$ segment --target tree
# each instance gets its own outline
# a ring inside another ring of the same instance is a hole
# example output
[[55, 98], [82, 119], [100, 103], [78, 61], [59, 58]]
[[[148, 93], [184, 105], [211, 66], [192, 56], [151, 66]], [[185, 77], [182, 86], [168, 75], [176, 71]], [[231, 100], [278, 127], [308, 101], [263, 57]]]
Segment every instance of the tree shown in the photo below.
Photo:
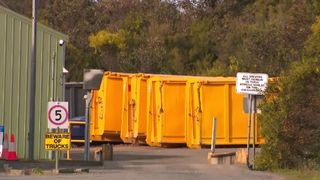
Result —
[[[227, 76], [234, 75], [238, 71], [264, 72], [276, 77], [286, 70], [291, 62], [300, 60], [302, 55], [308, 52], [304, 47], [304, 43], [311, 33], [310, 26], [320, 12], [318, 0], [298, 1], [276, 0], [272, 1], [256, 0], [246, 0], [242, 1], [234, 0], [225, 1], [215, 0], [191, 0], [173, 1], [167, 0], [163, 1], [155, 0], [101, 0], [97, 1], [77, 0], [49, 0], [40, 2], [40, 22], [69, 35], [70, 39], [68, 50], [67, 65], [71, 74], [78, 74], [72, 77], [72, 80], [81, 80], [82, 68], [99, 68], [114, 71], [160, 73], [200, 75], [220, 75]], [[30, 2], [13, 0], [4, 0], [14, 9], [24, 12], [23, 8], [30, 6]]]
[[288, 73], [280, 78], [278, 82], [270, 87], [266, 99], [266, 103], [262, 104], [261, 126], [261, 130], [266, 142], [262, 147], [262, 151], [258, 161], [258, 167], [262, 169], [281, 168], [317, 168], [320, 163], [320, 155], [319, 151], [320, 145], [319, 141], [320, 135], [320, 112], [318, 107], [320, 106], [320, 63], [319, 59], [305, 59], [304, 61], [293, 63]]
[[[299, 61], [303, 53], [303, 45], [308, 36], [311, 32], [309, 28], [314, 19], [314, 15], [310, 10], [309, 5], [307, 1], [279, 1], [275, 2], [269, 1], [246, 1], [246, 3], [231, 3], [230, 7], [215, 7], [215, 9], [211, 10], [209, 16], [216, 17], [216, 13], [220, 15], [221, 19], [215, 19], [217, 37], [215, 39], [217, 46], [218, 57], [213, 68], [204, 73], [214, 75], [234, 75], [238, 71], [263, 72], [270, 74], [272, 76], [278, 76], [289, 66], [290, 62]], [[222, 4], [218, 6], [227, 6]], [[226, 11], [223, 9], [230, 9]]]
[[77, 81], [81, 81], [83, 74], [83, 68], [103, 68], [102, 65], [101, 57], [97, 56], [94, 52], [89, 46], [88, 39], [89, 34], [96, 31], [96, 30], [106, 26], [110, 21], [107, 10], [99, 3], [92, 2], [85, 0], [55, 0], [53, 1], [49, 1], [46, 8], [40, 10], [39, 15], [41, 22], [57, 30], [67, 34], [69, 36], [69, 40], [67, 48], [66, 67], [69, 71], [68, 80]]
[[[154, 73], [167, 72], [166, 68], [168, 59], [166, 47], [165, 45], [167, 37], [174, 32], [172, 27], [175, 23], [177, 14], [177, 10], [173, 4], [157, 1], [129, 1], [132, 2], [130, 9], [125, 16], [121, 23], [117, 23], [117, 28], [110, 27], [104, 28], [96, 33], [91, 35], [89, 39], [91, 47], [95, 48], [104, 59], [108, 68], [114, 71], [137, 72], [145, 72]], [[105, 36], [101, 36], [103, 33]]]
[[258, 168], [262, 169], [281, 168], [319, 168], [320, 160], [320, 154], [319, 152], [320, 144], [318, 140], [320, 137], [320, 112], [318, 107], [320, 106], [320, 75], [319, 42], [319, 17], [316, 22], [312, 25], [312, 33], [305, 43], [305, 52], [302, 61], [298, 61], [291, 64], [288, 70], [273, 84], [270, 85], [265, 100], [261, 107], [262, 111], [261, 118], [261, 130], [266, 140], [266, 144], [262, 146], [261, 154], [258, 159]]
[[[0, 4], [1, 4], [6, 7], [11, 9], [14, 11], [24, 15], [28, 17], [31, 17], [32, 15], [32, 0], [0, 0]], [[48, 5], [49, 1], [47, 0], [38, 0], [38, 8], [41, 9], [45, 8]]]

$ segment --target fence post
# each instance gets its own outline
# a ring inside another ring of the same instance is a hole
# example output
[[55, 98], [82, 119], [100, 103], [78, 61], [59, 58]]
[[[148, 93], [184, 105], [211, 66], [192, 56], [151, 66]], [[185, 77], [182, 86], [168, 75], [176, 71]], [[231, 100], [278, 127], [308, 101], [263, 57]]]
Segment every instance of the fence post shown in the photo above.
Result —
[[216, 137], [216, 117], [213, 118], [212, 131], [212, 139], [211, 148], [211, 152], [214, 153], [215, 151]]

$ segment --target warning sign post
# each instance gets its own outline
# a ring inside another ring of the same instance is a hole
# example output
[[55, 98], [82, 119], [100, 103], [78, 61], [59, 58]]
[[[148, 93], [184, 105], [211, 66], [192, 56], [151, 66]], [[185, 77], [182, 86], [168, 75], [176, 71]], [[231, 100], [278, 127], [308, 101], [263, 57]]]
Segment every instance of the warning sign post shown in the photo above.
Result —
[[[237, 93], [246, 94], [248, 95], [248, 102], [249, 106], [248, 111], [248, 129], [247, 150], [247, 155], [246, 159], [247, 161], [247, 165], [249, 169], [255, 169], [255, 152], [256, 130], [256, 121], [255, 110], [252, 108], [257, 106], [255, 105], [256, 101], [256, 96], [259, 95], [263, 95], [267, 87], [268, 81], [268, 74], [239, 72], [237, 73], [236, 88]], [[252, 129], [253, 135], [252, 141], [253, 153], [253, 162], [251, 166], [250, 163], [250, 141], [251, 123], [251, 119], [253, 122], [253, 131]]]
[[45, 149], [50, 151], [51, 150], [55, 150], [56, 152], [56, 158], [55, 156], [56, 164], [56, 171], [58, 171], [59, 162], [58, 164], [59, 151], [66, 150], [64, 151], [70, 150], [70, 133], [62, 132], [61, 131], [69, 128], [68, 107], [68, 102], [48, 102], [48, 129], [51, 130], [55, 130], [55, 133], [47, 132], [45, 136]]
[[45, 149], [48, 150], [70, 150], [70, 133], [47, 133], [45, 136]]
[[239, 72], [237, 75], [236, 87], [237, 93], [249, 94], [254, 95], [260, 95], [264, 94], [265, 89], [266, 91], [268, 80], [268, 76], [267, 74], [255, 73], [246, 73]]

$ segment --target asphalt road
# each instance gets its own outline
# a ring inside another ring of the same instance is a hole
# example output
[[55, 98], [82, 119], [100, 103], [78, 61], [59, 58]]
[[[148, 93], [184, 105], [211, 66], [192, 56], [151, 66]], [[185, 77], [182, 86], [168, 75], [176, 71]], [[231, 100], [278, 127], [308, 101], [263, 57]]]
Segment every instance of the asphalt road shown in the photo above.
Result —
[[[65, 174], [53, 176], [7, 176], [4, 174], [0, 174], [0, 179], [12, 180], [17, 179], [35, 180], [40, 179], [53, 180], [57, 179], [61, 180], [67, 179], [82, 180], [80, 179], [89, 180], [103, 180], [107, 179], [116, 180], [129, 180], [133, 179], [146, 180], [206, 180], [210, 179], [225, 180], [243, 179], [244, 180], [256, 180], [266, 179], [270, 180], [275, 179], [284, 179], [284, 177], [266, 172], [251, 171], [247, 169], [245, 165], [211, 165], [207, 163], [207, 157], [208, 149], [195, 150], [184, 148], [156, 148], [141, 146], [137, 147], [121, 145], [114, 147], [114, 161], [105, 161], [104, 166], [100, 167], [94, 167], [90, 168], [90, 173], [78, 174]], [[228, 151], [231, 149], [219, 149], [216, 151]]]

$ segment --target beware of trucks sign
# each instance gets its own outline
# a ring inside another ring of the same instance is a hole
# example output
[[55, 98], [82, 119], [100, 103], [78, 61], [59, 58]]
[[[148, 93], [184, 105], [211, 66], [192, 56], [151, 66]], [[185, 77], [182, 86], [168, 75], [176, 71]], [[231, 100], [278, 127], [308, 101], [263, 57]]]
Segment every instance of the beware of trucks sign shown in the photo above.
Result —
[[239, 72], [237, 74], [236, 89], [237, 93], [249, 94], [254, 95], [263, 95], [268, 83], [268, 76], [267, 74], [255, 73], [247, 73]]
[[48, 150], [69, 150], [70, 148], [70, 133], [46, 133], [45, 138], [45, 149]]

